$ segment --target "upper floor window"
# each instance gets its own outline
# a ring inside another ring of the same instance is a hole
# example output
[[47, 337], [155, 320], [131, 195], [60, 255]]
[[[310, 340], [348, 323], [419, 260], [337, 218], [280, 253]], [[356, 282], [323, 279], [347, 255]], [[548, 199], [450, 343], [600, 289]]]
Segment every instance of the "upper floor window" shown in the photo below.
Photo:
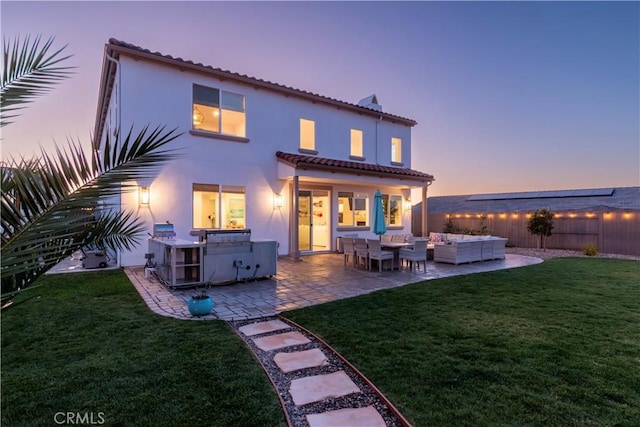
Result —
[[306, 150], [310, 150], [315, 151], [315, 122], [311, 120], [300, 118], [300, 149]]
[[383, 213], [384, 211], [386, 225], [402, 225], [401, 218], [402, 195], [394, 195], [382, 194], [383, 208]]
[[233, 186], [213, 184], [193, 184], [193, 228], [233, 229], [240, 228], [246, 228], [245, 201], [245, 187], [241, 186]]
[[361, 194], [350, 192], [338, 192], [338, 226], [368, 226], [368, 198], [366, 194]]
[[193, 102], [192, 121], [193, 129], [241, 137], [246, 137], [246, 127], [245, 96], [238, 94], [195, 84], [193, 86]]
[[392, 137], [391, 140], [391, 161], [394, 163], [402, 163], [402, 141], [401, 139], [396, 137]]
[[350, 155], [354, 157], [363, 157], [363, 131], [358, 129], [351, 129], [351, 134]]

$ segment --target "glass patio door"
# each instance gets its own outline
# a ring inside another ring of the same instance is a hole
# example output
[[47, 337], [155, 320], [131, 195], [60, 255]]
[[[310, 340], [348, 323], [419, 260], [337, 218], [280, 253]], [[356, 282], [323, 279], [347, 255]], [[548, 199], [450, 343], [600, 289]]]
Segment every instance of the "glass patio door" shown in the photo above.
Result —
[[298, 192], [298, 218], [299, 230], [298, 235], [299, 241], [298, 243], [300, 251], [310, 251], [312, 248], [312, 221], [311, 216], [312, 214], [311, 210], [312, 202], [312, 192], [303, 190]]
[[325, 190], [300, 190], [298, 193], [298, 224], [299, 224], [298, 237], [299, 251], [326, 251], [330, 250], [330, 231], [328, 218], [330, 213], [329, 206], [329, 191]]

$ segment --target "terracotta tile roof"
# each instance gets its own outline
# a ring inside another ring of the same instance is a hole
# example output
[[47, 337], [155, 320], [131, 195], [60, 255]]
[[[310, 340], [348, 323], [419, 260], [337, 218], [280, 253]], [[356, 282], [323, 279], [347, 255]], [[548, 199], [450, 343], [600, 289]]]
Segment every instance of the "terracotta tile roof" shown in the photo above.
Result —
[[332, 98], [250, 76], [229, 71], [176, 57], [165, 55], [159, 52], [153, 52], [149, 50], [111, 37], [106, 48], [109, 53], [117, 55], [120, 52], [127, 52], [131, 54], [136, 54], [148, 57], [150, 59], [154, 59], [172, 62], [176, 65], [189, 66], [214, 75], [232, 80], [238, 81], [255, 86], [273, 90], [291, 95], [295, 95], [315, 101], [337, 106], [377, 117], [381, 116], [386, 119], [395, 122], [408, 126], [414, 126], [418, 123], [411, 119], [383, 112], [370, 108]]
[[368, 175], [390, 177], [425, 182], [433, 181], [434, 177], [429, 174], [408, 168], [396, 167], [349, 161], [297, 154], [287, 153], [279, 151], [275, 153], [277, 158], [297, 168], [320, 170], [330, 170], [353, 174], [364, 174]]

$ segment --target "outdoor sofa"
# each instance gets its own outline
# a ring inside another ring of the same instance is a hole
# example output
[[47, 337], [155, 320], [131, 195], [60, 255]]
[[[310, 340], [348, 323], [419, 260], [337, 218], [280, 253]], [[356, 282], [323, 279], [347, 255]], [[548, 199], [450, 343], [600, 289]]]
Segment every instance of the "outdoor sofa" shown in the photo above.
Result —
[[458, 234], [442, 233], [430, 233], [430, 241], [434, 246], [434, 262], [457, 264], [500, 259], [505, 259], [505, 254], [506, 238], [491, 236], [474, 236]]

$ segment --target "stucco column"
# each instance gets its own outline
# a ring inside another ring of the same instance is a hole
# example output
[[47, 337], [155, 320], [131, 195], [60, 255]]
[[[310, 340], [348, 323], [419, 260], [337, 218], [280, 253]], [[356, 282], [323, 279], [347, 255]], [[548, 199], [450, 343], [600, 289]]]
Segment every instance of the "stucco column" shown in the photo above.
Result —
[[299, 239], [299, 200], [298, 196], [299, 190], [299, 177], [294, 174], [293, 179], [291, 202], [292, 207], [291, 212], [292, 217], [290, 222], [291, 226], [290, 233], [291, 237], [290, 248], [291, 248], [290, 253], [291, 257], [296, 260], [300, 260]]
[[427, 228], [427, 202], [428, 184], [422, 187], [421, 216], [421, 237], [428, 237]]

